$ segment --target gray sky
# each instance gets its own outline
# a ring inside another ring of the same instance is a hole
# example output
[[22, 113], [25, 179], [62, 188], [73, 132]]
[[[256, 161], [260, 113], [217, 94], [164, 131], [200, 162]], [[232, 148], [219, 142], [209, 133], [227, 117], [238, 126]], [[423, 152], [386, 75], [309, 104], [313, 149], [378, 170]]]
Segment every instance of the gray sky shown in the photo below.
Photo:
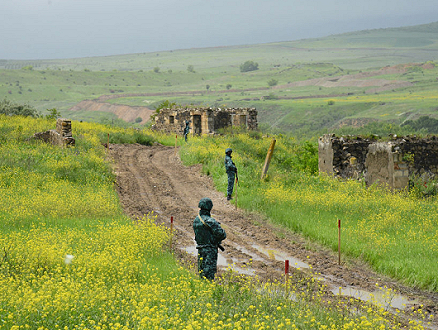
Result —
[[221, 0], [208, 0], [0, 0], [0, 59], [50, 59], [112, 55], [215, 46], [239, 45], [293, 40], [326, 36], [332, 34], [368, 29], [405, 26], [430, 23], [438, 20], [438, 11], [437, 0]]

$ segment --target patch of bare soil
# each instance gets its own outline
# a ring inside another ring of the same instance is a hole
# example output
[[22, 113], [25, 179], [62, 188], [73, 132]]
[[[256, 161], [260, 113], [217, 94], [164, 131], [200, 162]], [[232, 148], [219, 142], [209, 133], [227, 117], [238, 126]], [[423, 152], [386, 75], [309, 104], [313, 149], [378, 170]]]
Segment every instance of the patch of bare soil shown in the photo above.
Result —
[[127, 122], [133, 122], [139, 117], [143, 119], [139, 124], [144, 124], [149, 120], [151, 116], [155, 111], [146, 107], [138, 106], [129, 106], [125, 105], [113, 104], [91, 100], [84, 100], [69, 109], [71, 111], [87, 110], [88, 111], [96, 111], [109, 112], [115, 114], [118, 118], [123, 120]]
[[317, 273], [327, 287], [327, 298], [332, 299], [341, 286], [345, 295], [351, 294], [356, 298], [360, 298], [357, 293], [376, 291], [376, 282], [380, 286], [394, 289], [403, 297], [393, 298], [407, 304], [407, 308], [400, 307], [403, 315], [422, 304], [429, 313], [436, 314], [438, 297], [436, 293], [427, 292], [407, 287], [387, 277], [377, 274], [360, 261], [343, 259], [339, 266], [337, 254], [305, 239], [301, 236], [275, 227], [263, 216], [247, 212], [226, 201], [225, 193], [216, 191], [213, 185], [211, 178], [202, 174], [200, 166], [183, 167], [174, 147], [131, 145], [111, 145], [110, 154], [114, 161], [117, 178], [117, 190], [126, 213], [134, 219], [139, 218], [152, 212], [157, 216], [157, 222], [170, 226], [170, 218], [174, 216], [174, 229], [173, 248], [175, 256], [184, 264], [194, 265], [196, 261], [194, 236], [192, 223], [199, 210], [197, 206], [200, 199], [204, 197], [212, 198], [213, 204], [212, 216], [221, 223], [227, 234], [227, 239], [222, 243], [226, 251], [220, 252], [218, 277], [228, 265], [239, 272], [254, 274], [263, 280], [284, 280], [284, 260], [290, 260], [291, 268], [291, 281]]

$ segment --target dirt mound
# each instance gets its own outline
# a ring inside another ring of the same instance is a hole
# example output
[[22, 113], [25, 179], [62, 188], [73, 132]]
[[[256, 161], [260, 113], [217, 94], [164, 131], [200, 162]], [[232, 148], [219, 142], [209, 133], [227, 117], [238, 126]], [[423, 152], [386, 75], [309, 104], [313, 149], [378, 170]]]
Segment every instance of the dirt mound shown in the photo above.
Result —
[[[291, 274], [292, 281], [317, 273], [319, 277], [327, 287], [327, 296], [335, 296], [342, 287], [341, 295], [361, 299], [372, 293], [376, 296], [376, 282], [379, 286], [394, 289], [402, 295], [394, 295], [388, 305], [402, 310], [401, 315], [412, 310], [407, 307], [414, 307], [421, 303], [425, 306], [429, 306], [429, 312], [437, 313], [438, 294], [425, 292], [406, 287], [390, 279], [375, 273], [362, 263], [354, 260], [343, 260], [339, 266], [336, 254], [301, 237], [275, 227], [260, 215], [245, 212], [226, 201], [225, 193], [216, 191], [210, 177], [201, 174], [200, 166], [184, 167], [179, 159], [175, 148], [158, 145], [150, 147], [138, 145], [111, 145], [110, 154], [114, 159], [117, 178], [117, 190], [126, 213], [134, 219], [152, 212], [157, 216], [157, 222], [170, 226], [170, 219], [174, 216], [174, 229], [173, 250], [183, 263], [196, 264], [196, 251], [192, 223], [198, 212], [197, 204], [202, 197], [210, 197], [214, 205], [211, 215], [221, 223], [227, 234], [227, 238], [224, 242], [225, 251], [219, 253], [218, 264], [220, 269], [219, 274], [228, 266], [236, 271], [251, 275], [258, 275], [261, 279], [282, 281], [284, 277], [284, 261], [289, 260], [292, 267]], [[237, 185], [237, 197], [240, 190]]]
[[155, 111], [146, 107], [136, 106], [131, 106], [107, 103], [90, 100], [86, 100], [81, 102], [69, 109], [71, 111], [78, 111], [82, 110], [91, 111], [96, 111], [109, 112], [115, 114], [118, 118], [123, 120], [127, 122], [134, 122], [136, 118], [140, 117], [142, 120], [139, 124], [145, 124], [150, 118]]

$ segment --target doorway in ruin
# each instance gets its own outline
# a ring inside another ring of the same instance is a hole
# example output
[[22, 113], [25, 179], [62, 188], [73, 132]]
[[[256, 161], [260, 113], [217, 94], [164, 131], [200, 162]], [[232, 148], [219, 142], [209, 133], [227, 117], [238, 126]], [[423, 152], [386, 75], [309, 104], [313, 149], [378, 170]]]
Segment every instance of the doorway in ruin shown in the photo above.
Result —
[[201, 115], [194, 115], [192, 116], [193, 130], [193, 134], [200, 135], [201, 135], [202, 131], [201, 119]]
[[238, 115], [236, 116], [237, 118], [237, 125], [235, 126], [238, 126], [246, 128], [247, 124], [247, 116], [245, 115]]

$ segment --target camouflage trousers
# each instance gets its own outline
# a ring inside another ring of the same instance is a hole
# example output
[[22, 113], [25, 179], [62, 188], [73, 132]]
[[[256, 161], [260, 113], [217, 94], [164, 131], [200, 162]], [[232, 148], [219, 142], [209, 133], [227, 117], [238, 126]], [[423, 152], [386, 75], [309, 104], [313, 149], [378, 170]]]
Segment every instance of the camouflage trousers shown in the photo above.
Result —
[[228, 177], [228, 181], [227, 196], [231, 196], [233, 192], [235, 179], [235, 172], [227, 172]]
[[217, 269], [217, 264], [218, 252], [217, 248], [210, 247], [198, 248], [198, 271], [201, 277], [213, 280]]

